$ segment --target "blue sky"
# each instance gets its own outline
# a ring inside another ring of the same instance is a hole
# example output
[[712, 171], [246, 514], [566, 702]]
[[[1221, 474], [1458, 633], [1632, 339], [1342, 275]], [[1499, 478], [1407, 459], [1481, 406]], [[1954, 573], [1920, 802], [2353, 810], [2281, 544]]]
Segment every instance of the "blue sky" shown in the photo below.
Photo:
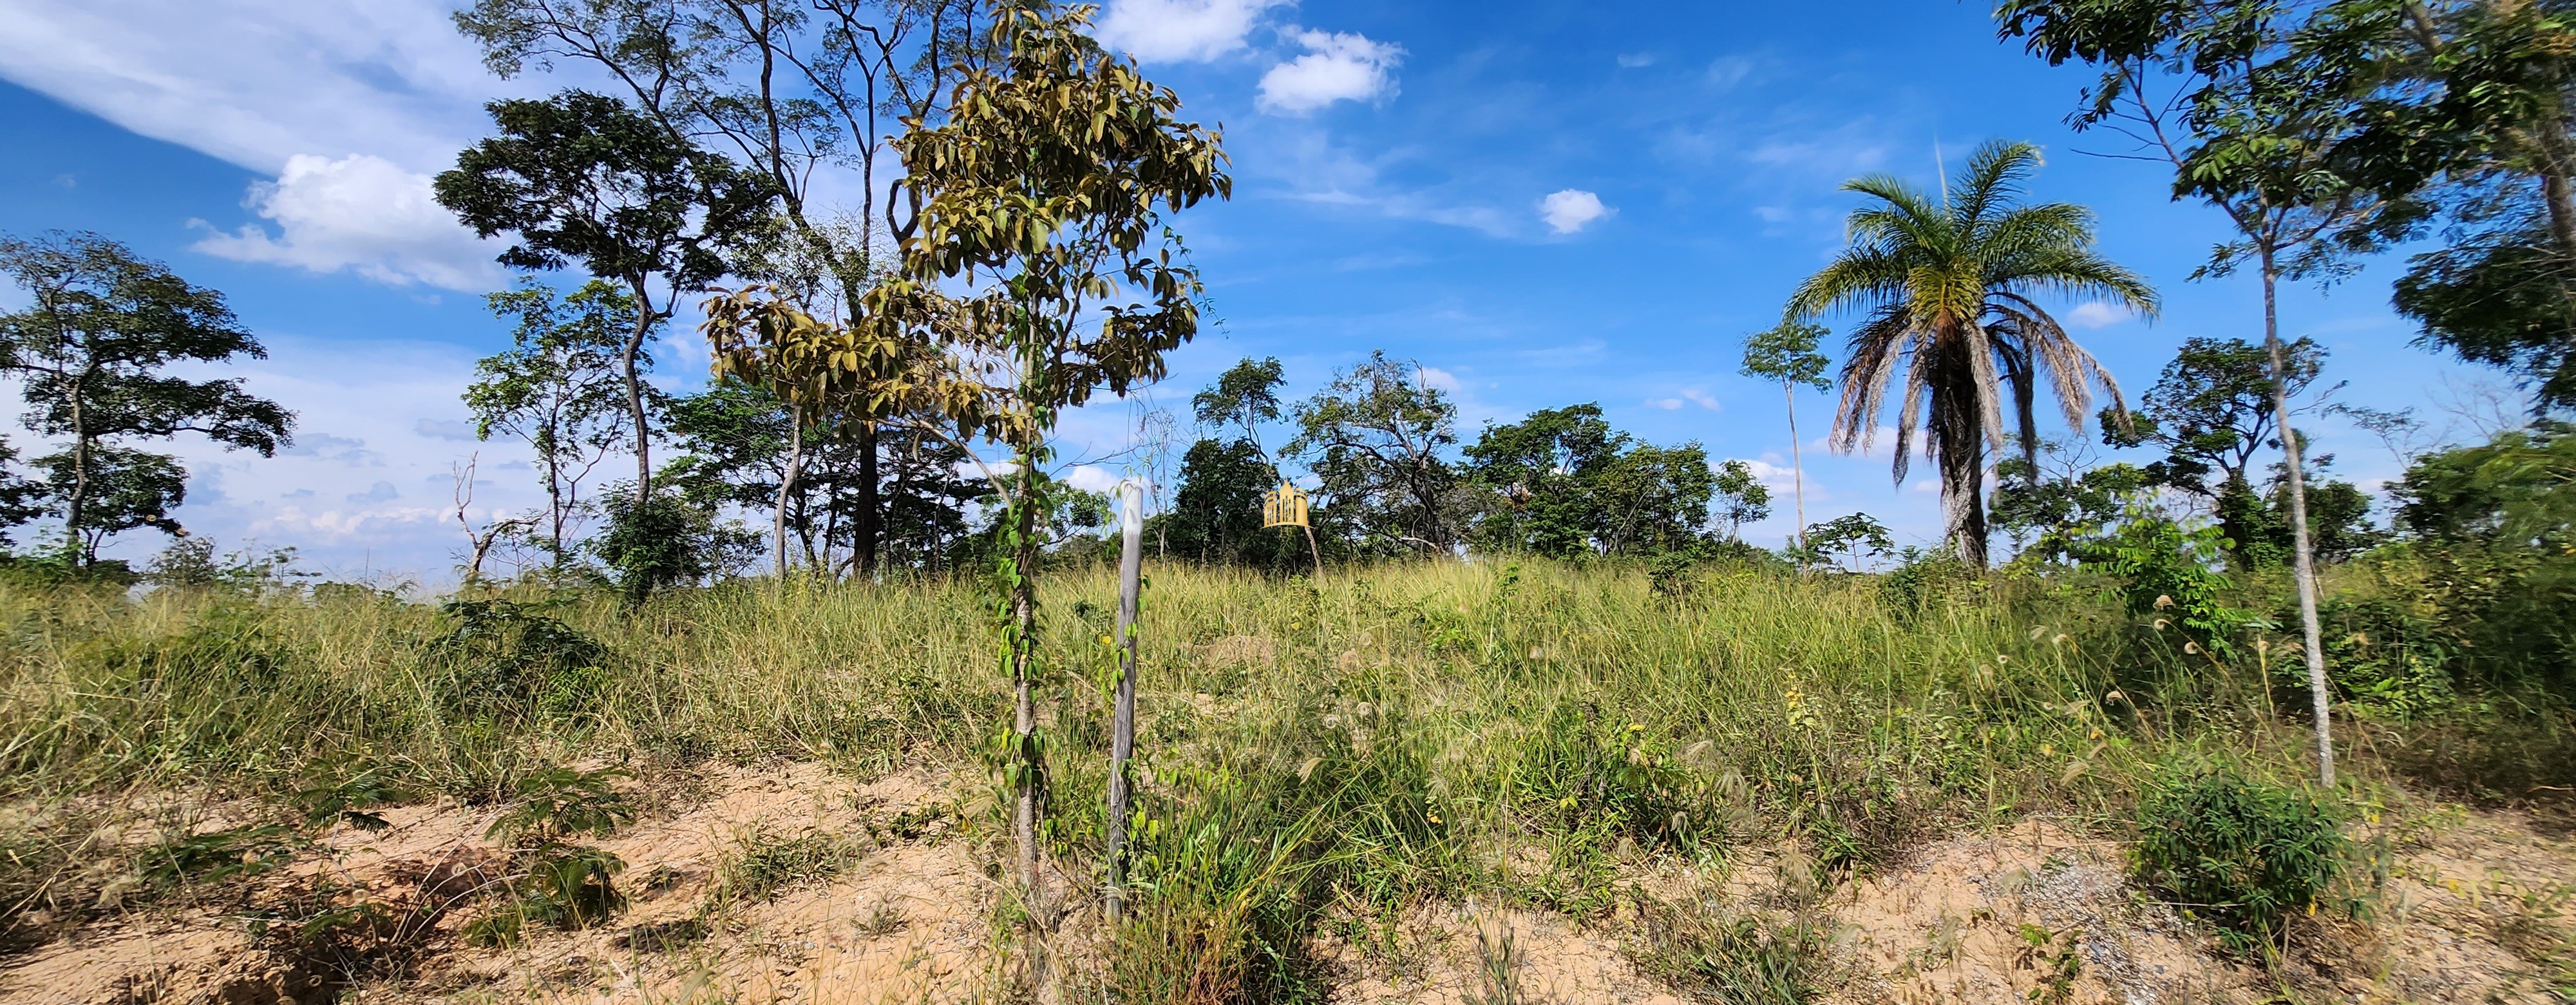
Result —
[[[2073, 135], [2062, 123], [2088, 73], [2047, 68], [1996, 39], [1978, 4], [1659, 5], [1118, 0], [1103, 13], [1103, 35], [1181, 93], [1191, 114], [1223, 126], [1237, 181], [1235, 198], [1178, 217], [1208, 280], [1218, 325], [1172, 358], [1173, 378], [1144, 397], [1185, 410], [1187, 396], [1239, 357], [1279, 356], [1299, 396], [1375, 348], [1418, 361], [1461, 402], [1463, 433], [1540, 408], [1597, 400], [1617, 425], [1655, 442], [1701, 441], [1714, 455], [1759, 461], [1779, 491], [1774, 518], [1746, 531], [1766, 545], [1788, 534], [1787, 433], [1777, 388], [1736, 376], [1740, 335], [1775, 322], [1785, 292], [1839, 247], [1847, 177], [1886, 170], [1932, 185], [1937, 165], [1990, 138], [2029, 140], [2048, 151], [2034, 194], [2096, 209], [2105, 252], [2159, 284], [2168, 308], [2153, 326], [2078, 303], [2059, 304], [2079, 336], [2134, 394], [2188, 336], [2259, 337], [2259, 295], [2251, 280], [2185, 281], [2226, 231], [2210, 210], [2168, 201], [2165, 169], [2115, 158], [2115, 137]], [[475, 359], [507, 341], [478, 296], [505, 281], [482, 247], [427, 201], [425, 179], [480, 133], [482, 100], [549, 90], [561, 80], [492, 80], [444, 21], [453, 0], [89, 0], [0, 0], [0, 232], [95, 229], [167, 261], [191, 281], [220, 288], [273, 355], [232, 369], [303, 415], [298, 447], [274, 460], [177, 445], [196, 473], [181, 520], [227, 544], [295, 545], [321, 570], [442, 582], [459, 545], [452, 466], [480, 452], [476, 513], [523, 508], [538, 498], [523, 459], [505, 445], [471, 443], [457, 397]], [[2414, 329], [2386, 307], [2392, 260], [2329, 290], [2287, 289], [2284, 330], [2325, 342], [2345, 401], [2422, 409], [2433, 426], [2473, 435], [2461, 412], [2504, 382], [2410, 345]], [[1926, 484], [1890, 485], [1886, 457], [1838, 457], [1821, 450], [1830, 399], [1801, 396], [1810, 521], [1865, 509], [1917, 544], [1938, 536], [1938, 507]], [[1067, 421], [1067, 456], [1101, 458], [1126, 446], [1129, 407], [1111, 401]], [[2314, 428], [2346, 477], [2384, 479], [2397, 465], [2377, 441], [2323, 418]], [[684, 331], [664, 354], [668, 384], [700, 384], [704, 357]], [[160, 546], [147, 532], [124, 544], [135, 555]]]

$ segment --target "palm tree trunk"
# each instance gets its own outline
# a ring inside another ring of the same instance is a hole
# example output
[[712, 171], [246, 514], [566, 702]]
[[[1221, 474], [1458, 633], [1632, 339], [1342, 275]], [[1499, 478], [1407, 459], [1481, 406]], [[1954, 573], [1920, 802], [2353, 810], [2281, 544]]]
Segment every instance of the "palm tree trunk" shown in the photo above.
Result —
[[2266, 345], [2269, 355], [2277, 431], [2284, 449], [2293, 536], [2294, 576], [2300, 607], [2304, 659], [2310, 684], [2321, 782], [2328, 787], [2334, 786], [2334, 765], [2330, 718], [2330, 695], [2324, 662], [2318, 606], [2318, 588], [2305, 501], [2302, 450], [2293, 427], [2288, 394], [2286, 350], [2278, 335], [2276, 303], [2277, 269], [2270, 246], [2259, 248], [2262, 270]]
[[[1976, 379], [1964, 355], [1966, 349], [1953, 349], [1940, 363], [1940, 383], [1935, 389], [1932, 423], [1938, 436], [1934, 444], [1950, 544], [1958, 559], [1979, 571], [1987, 567], [1987, 530], [1982, 495], [1983, 459], [1987, 440], [1977, 401]], [[1945, 388], [1951, 391], [1945, 403], [1942, 392]]]

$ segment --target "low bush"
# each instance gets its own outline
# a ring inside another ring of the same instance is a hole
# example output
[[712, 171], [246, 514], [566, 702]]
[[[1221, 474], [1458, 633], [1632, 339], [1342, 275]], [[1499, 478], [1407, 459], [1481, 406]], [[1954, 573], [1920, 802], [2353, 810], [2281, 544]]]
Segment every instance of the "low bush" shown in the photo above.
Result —
[[2312, 909], [2346, 862], [2347, 844], [2328, 811], [2303, 792], [2245, 777], [2232, 768], [2223, 767], [2170, 776], [2141, 802], [2138, 841], [2131, 851], [2133, 872], [2141, 882], [2171, 898], [2187, 915], [2207, 920], [2219, 927], [2223, 942], [2238, 950], [2251, 950], [2277, 941], [2284, 921], [2295, 912]]

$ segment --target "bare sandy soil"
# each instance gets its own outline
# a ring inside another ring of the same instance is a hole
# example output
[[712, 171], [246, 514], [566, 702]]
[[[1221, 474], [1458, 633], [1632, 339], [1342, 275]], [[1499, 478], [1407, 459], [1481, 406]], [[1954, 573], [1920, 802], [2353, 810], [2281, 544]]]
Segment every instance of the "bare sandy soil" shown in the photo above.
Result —
[[[490, 1002], [962, 1003], [1004, 999], [1008, 980], [992, 932], [999, 895], [994, 843], [968, 826], [976, 785], [911, 769], [861, 784], [813, 764], [715, 769], [646, 794], [659, 809], [599, 845], [624, 860], [629, 907], [610, 924], [572, 932], [538, 928], [509, 949], [469, 947], [458, 934], [474, 911], [448, 908], [489, 883], [504, 851], [483, 837], [493, 811], [442, 804], [391, 809], [382, 832], [336, 827], [292, 864], [227, 892], [110, 911], [67, 934], [0, 960], [0, 1002], [71, 1003]], [[1623, 879], [1613, 907], [1589, 918], [1467, 904], [1424, 904], [1363, 938], [1319, 932], [1314, 945], [1340, 1003], [1601, 1002], [1678, 1005], [1706, 992], [1654, 980], [1651, 913], [1687, 903], [1712, 911], [1802, 912], [1828, 932], [1827, 1001], [1855, 1003], [2258, 1003], [2282, 997], [2349, 1002], [2567, 1002], [2570, 889], [2576, 889], [2576, 845], [2518, 815], [2454, 811], [2430, 823], [2368, 837], [2386, 877], [2368, 918], [2302, 921], [2285, 962], [2270, 970], [2220, 955], [2204, 930], [2130, 888], [2117, 845], [2041, 821], [1929, 843], [1875, 875], [1818, 884], [1795, 857], [1755, 848], [1707, 864], [1641, 866]], [[751, 836], [829, 835], [857, 850], [845, 868], [756, 901], [708, 908], [724, 864]], [[306, 904], [373, 904], [380, 913], [347, 948], [384, 974], [341, 987], [254, 922], [264, 900]]]

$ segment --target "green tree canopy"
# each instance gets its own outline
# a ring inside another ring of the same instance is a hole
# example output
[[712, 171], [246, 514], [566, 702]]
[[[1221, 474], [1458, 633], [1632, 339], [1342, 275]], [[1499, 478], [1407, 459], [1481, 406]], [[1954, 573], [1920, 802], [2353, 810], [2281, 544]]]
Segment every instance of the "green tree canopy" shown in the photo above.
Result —
[[1244, 439], [1260, 449], [1259, 426], [1277, 420], [1283, 415], [1282, 403], [1277, 393], [1284, 380], [1284, 369], [1276, 357], [1257, 361], [1246, 358], [1220, 375], [1215, 383], [1192, 398], [1194, 416], [1202, 426], [1217, 429], [1231, 425], [1239, 427]]
[[237, 322], [218, 291], [189, 284], [160, 263], [139, 257], [120, 243], [89, 233], [52, 233], [36, 239], [0, 238], [0, 266], [33, 300], [26, 309], [0, 316], [0, 367], [22, 378], [29, 430], [68, 441], [60, 452], [33, 462], [47, 474], [45, 494], [64, 521], [71, 560], [84, 565], [94, 561], [100, 542], [116, 533], [145, 526], [181, 533], [169, 513], [184, 497], [185, 470], [173, 457], [136, 450], [131, 443], [196, 433], [228, 449], [247, 449], [268, 457], [292, 440], [293, 413], [244, 389], [241, 379], [192, 380], [166, 374], [169, 365], [266, 358], [265, 348]]
[[[501, 135], [480, 141], [459, 154], [457, 166], [434, 179], [437, 200], [480, 236], [515, 235], [498, 261], [517, 270], [551, 270], [577, 263], [594, 277], [622, 283], [633, 300], [632, 322], [619, 358], [637, 464], [636, 493], [650, 495], [652, 471], [647, 390], [639, 376], [644, 347], [683, 291], [700, 289], [727, 271], [721, 248], [744, 238], [774, 196], [766, 183], [611, 98], [571, 89], [544, 100], [512, 99], [486, 105]], [[656, 281], [668, 290], [655, 302]]]
[[1441, 390], [1430, 385], [1418, 364], [1389, 359], [1382, 350], [1336, 376], [1328, 386], [1293, 409], [1299, 431], [1282, 452], [1303, 461], [1320, 482], [1319, 532], [1328, 531], [1365, 551], [1390, 554], [1448, 551], [1457, 542], [1457, 472], [1443, 455], [1457, 443], [1455, 406]]

